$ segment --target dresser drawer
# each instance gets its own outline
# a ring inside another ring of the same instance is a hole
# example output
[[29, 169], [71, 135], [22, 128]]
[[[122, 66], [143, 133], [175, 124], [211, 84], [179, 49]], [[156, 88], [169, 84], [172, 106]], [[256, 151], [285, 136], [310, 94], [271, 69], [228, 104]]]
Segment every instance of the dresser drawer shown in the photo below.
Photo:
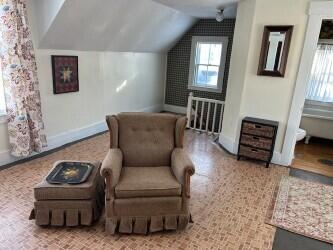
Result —
[[260, 137], [254, 135], [250, 135], [244, 134], [241, 137], [241, 143], [244, 144], [265, 149], [270, 150], [272, 145], [273, 141], [272, 139]]
[[268, 126], [252, 123], [247, 122], [243, 122], [243, 132], [249, 134], [268, 137], [273, 137], [274, 135], [274, 128], [270, 126]]
[[249, 147], [241, 145], [240, 146], [239, 151], [239, 155], [244, 156], [245, 156], [256, 159], [265, 161], [269, 161], [270, 153], [271, 152], [263, 150], [257, 149], [256, 149]]

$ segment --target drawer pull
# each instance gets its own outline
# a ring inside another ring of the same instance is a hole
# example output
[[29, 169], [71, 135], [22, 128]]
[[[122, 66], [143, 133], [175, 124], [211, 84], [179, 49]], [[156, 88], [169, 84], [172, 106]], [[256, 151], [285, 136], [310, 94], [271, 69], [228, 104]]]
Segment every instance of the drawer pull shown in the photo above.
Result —
[[247, 146], [240, 145], [239, 151], [239, 155], [244, 156], [246, 156], [250, 158], [257, 159], [265, 161], [268, 161], [270, 156], [270, 152], [268, 151], [263, 150], [255, 148], [251, 148]]
[[260, 140], [260, 138], [255, 136], [253, 136], [253, 139], [256, 140]]
[[251, 135], [251, 140], [253, 135], [254, 136], [260, 137], [263, 136], [269, 138], [273, 138], [274, 134], [274, 127], [268, 126], [269, 125], [254, 124], [244, 122], [242, 133], [245, 133]]

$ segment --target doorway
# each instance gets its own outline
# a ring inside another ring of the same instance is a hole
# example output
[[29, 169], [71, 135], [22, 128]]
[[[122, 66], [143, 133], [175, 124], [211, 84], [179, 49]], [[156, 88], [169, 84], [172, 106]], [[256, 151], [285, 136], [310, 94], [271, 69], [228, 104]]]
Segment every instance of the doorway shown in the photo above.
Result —
[[290, 112], [288, 120], [287, 127], [281, 158], [281, 162], [285, 165], [291, 165], [294, 157], [297, 135], [303, 114], [303, 111], [307, 104], [305, 101], [307, 92], [307, 88], [311, 77], [311, 72], [313, 64], [318, 47], [318, 43], [321, 31], [323, 21], [328, 20], [333, 20], [333, 1], [316, 1], [310, 3], [308, 24], [299, 69]]
[[333, 178], [333, 20], [326, 19], [322, 21], [317, 47], [313, 61], [309, 79], [306, 89], [304, 106], [296, 138], [296, 143], [293, 161], [291, 165], [294, 168], [300, 169], [328, 176]]

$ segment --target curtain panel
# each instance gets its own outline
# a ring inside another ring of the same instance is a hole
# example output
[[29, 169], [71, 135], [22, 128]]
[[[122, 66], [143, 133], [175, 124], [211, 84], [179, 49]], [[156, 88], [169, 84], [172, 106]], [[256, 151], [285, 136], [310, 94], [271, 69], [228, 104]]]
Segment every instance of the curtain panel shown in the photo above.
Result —
[[308, 100], [316, 101], [321, 102], [327, 102], [325, 103], [333, 102], [333, 45], [329, 44], [319, 44], [315, 55], [311, 73], [310, 80], [307, 91], [306, 98]]
[[42, 119], [40, 94], [38, 86], [37, 69], [33, 45], [30, 30], [27, 19], [27, 9], [25, 0], [0, 0], [0, 55], [3, 78], [3, 82], [5, 94], [6, 108], [8, 119], [8, 131], [11, 150], [11, 154], [17, 157], [27, 156], [34, 152], [41, 152], [43, 146], [46, 146], [46, 139], [43, 130], [44, 127]]

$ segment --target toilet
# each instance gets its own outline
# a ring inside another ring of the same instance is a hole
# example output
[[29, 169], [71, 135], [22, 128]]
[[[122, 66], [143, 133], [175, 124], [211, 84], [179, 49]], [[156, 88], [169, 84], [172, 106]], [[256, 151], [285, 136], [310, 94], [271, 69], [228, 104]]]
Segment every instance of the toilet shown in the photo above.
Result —
[[300, 128], [298, 128], [296, 137], [296, 141], [300, 141], [304, 139], [306, 136], [306, 131]]

